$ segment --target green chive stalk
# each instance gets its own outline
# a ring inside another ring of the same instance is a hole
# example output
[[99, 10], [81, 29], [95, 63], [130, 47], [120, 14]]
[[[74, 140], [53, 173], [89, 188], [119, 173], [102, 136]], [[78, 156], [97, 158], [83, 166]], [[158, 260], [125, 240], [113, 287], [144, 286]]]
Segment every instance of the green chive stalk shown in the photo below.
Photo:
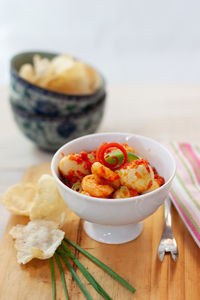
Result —
[[67, 289], [66, 285], [65, 278], [61, 262], [58, 255], [57, 254], [56, 252], [54, 255], [58, 265], [62, 281], [65, 294], [66, 300], [69, 300]]
[[87, 300], [94, 300], [85, 287], [82, 282], [79, 278], [74, 270], [66, 257], [63, 253], [59, 253], [64, 261], [73, 277], [81, 290], [85, 296]]
[[62, 251], [60, 247], [59, 246], [58, 252], [68, 256], [68, 257], [72, 259], [72, 260], [77, 266], [80, 270], [84, 276], [97, 292], [101, 295], [106, 299], [108, 300], [112, 300], [112, 299], [101, 286], [95, 279], [91, 274], [83, 265], [74, 255], [66, 245], [67, 244], [62, 243], [62, 247], [64, 248], [65, 252]]
[[[88, 252], [75, 243], [69, 239], [65, 237], [64, 236], [64, 240], [77, 249], [87, 257], [95, 263], [100, 267], [114, 278], [130, 291], [133, 293], [135, 293], [136, 289], [125, 280], [115, 272], [106, 265], [99, 260]], [[64, 243], [63, 241], [62, 243]]]
[[51, 257], [50, 260], [51, 276], [52, 282], [52, 300], [56, 300], [56, 293], [55, 278], [55, 274], [54, 270], [53, 257]]

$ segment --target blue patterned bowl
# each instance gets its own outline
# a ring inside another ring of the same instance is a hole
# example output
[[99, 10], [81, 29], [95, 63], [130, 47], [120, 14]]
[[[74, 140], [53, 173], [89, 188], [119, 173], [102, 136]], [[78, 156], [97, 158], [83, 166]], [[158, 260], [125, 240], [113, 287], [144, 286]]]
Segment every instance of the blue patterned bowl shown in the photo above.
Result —
[[105, 82], [102, 76], [102, 84], [98, 90], [91, 94], [85, 95], [74, 95], [67, 94], [51, 91], [47, 89], [39, 87], [27, 81], [20, 77], [18, 72], [21, 66], [26, 63], [32, 63], [33, 55], [38, 54], [42, 57], [46, 57], [51, 59], [58, 54], [53, 53], [43, 52], [37, 51], [39, 52], [27, 52], [19, 54], [13, 57], [11, 61], [10, 76], [10, 101], [14, 104], [21, 107], [26, 111], [30, 113], [42, 115], [55, 116], [63, 116], [70, 115], [76, 113], [80, 113], [84, 110], [98, 103], [101, 98], [105, 95]]
[[32, 141], [40, 148], [44, 150], [53, 152], [57, 150], [60, 146], [73, 139], [87, 134], [94, 133], [97, 129], [102, 119], [104, 110], [105, 102], [105, 95], [99, 102], [92, 107], [86, 109], [80, 113], [74, 114], [69, 115], [71, 116], [43, 116], [26, 112], [24, 109], [11, 103], [11, 106], [15, 121], [22, 133]]

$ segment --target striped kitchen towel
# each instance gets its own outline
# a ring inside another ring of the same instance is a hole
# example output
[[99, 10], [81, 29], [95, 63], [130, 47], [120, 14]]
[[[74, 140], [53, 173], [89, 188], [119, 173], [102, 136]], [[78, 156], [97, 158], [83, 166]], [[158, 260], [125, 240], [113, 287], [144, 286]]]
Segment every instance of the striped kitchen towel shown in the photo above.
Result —
[[173, 182], [171, 190], [171, 195], [172, 201], [186, 226], [199, 247], [200, 247], [200, 145], [194, 145], [187, 143], [181, 143], [173, 142], [167, 145], [167, 146], [174, 156], [177, 164], [177, 170], [176, 175]]

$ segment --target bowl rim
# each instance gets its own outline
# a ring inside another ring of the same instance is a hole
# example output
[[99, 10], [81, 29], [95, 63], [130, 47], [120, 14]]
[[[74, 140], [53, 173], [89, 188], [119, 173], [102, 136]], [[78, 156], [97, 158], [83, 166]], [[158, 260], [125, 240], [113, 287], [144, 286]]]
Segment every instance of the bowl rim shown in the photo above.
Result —
[[[75, 139], [65, 144], [58, 149], [53, 156], [51, 163], [51, 171], [53, 176], [61, 187], [68, 191], [73, 195], [81, 198], [86, 200], [90, 202], [103, 203], [108, 203], [121, 204], [124, 202], [128, 202], [137, 201], [140, 199], [144, 199], [159, 193], [166, 188], [166, 187], [173, 179], [175, 175], [176, 171], [176, 162], [171, 152], [164, 146], [155, 140], [151, 138], [141, 135], [129, 133], [119, 132], [108, 132], [104, 133], [96, 133], [83, 136]], [[112, 199], [106, 198], [100, 198], [82, 194], [75, 191], [74, 191], [62, 182], [57, 175], [54, 168], [56, 158], [64, 149], [66, 145], [73, 144], [74, 142], [75, 141], [84, 139], [88, 137], [95, 136], [101, 136], [103, 135], [107, 136], [110, 135], [117, 136], [121, 135], [126, 136], [133, 136], [137, 137], [142, 138], [148, 141], [148, 140], [156, 144], [160, 147], [165, 151], [167, 152], [173, 163], [174, 169], [173, 167], [172, 173], [169, 179], [162, 186], [155, 190], [145, 194], [133, 197], [125, 198]]]
[[43, 88], [32, 83], [23, 78], [19, 75], [19, 73], [14, 66], [14, 61], [19, 58], [24, 56], [25, 55], [44, 55], [42, 56], [48, 55], [52, 55], [52, 57], [56, 56], [57, 55], [61, 55], [60, 53], [43, 51], [39, 50], [37, 51], [30, 51], [20, 52], [12, 56], [10, 60], [10, 71], [11, 75], [15, 77], [24, 84], [33, 89], [34, 91], [39, 92], [48, 96], [53, 96], [59, 98], [65, 98], [70, 101], [75, 100], [79, 101], [80, 99], [78, 98], [93, 98], [93, 97], [98, 95], [103, 89], [104, 92], [105, 86], [105, 80], [102, 74], [95, 68], [92, 65], [85, 63], [89, 66], [96, 70], [99, 75], [100, 75], [101, 79], [101, 84], [99, 88], [94, 92], [89, 94], [76, 94], [64, 93], [56, 91], [51, 90], [46, 88]]

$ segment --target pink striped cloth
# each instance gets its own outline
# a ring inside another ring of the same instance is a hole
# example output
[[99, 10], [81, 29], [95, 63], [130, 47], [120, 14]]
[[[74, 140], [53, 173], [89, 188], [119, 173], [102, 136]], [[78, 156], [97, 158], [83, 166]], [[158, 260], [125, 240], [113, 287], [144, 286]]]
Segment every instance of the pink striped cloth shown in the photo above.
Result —
[[173, 142], [167, 145], [167, 147], [171, 152], [174, 156], [177, 164], [177, 170], [176, 175], [173, 182], [170, 194], [173, 202], [178, 212], [198, 246], [200, 247], [200, 146], [196, 145], [192, 145], [188, 143], [182, 143]]

